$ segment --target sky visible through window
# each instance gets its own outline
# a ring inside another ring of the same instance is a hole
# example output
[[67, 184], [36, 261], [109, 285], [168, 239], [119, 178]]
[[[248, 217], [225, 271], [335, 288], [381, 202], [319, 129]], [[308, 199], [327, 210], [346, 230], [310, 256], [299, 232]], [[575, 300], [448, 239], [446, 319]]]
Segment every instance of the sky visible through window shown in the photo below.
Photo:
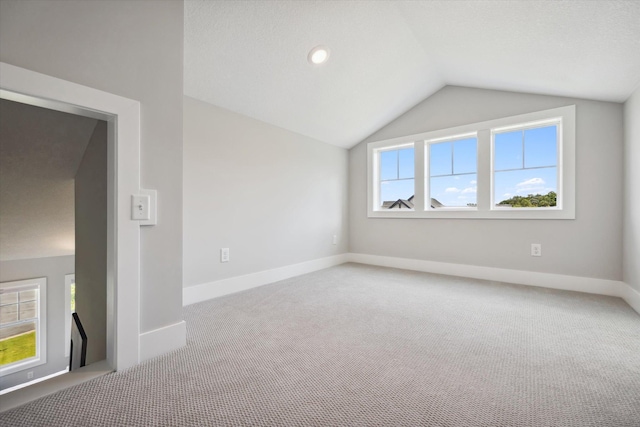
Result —
[[[494, 203], [512, 201], [515, 196], [525, 197], [531, 195], [546, 195], [550, 192], [557, 192], [557, 125], [498, 133], [494, 137]], [[477, 203], [477, 139], [472, 137], [457, 140], [432, 143], [427, 146], [429, 153], [429, 182], [431, 198], [436, 200], [446, 207], [474, 207]], [[414, 151], [412, 147], [380, 152], [380, 196], [381, 203], [402, 199], [407, 201], [414, 193]]]

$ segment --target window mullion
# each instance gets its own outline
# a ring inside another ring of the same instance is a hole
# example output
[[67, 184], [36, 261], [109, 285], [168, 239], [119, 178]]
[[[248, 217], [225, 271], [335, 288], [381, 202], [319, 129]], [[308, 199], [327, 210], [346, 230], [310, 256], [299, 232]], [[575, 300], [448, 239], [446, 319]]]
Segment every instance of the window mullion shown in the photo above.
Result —
[[526, 131], [522, 130], [522, 137], [521, 141], [522, 149], [522, 169], [525, 169], [525, 132]]
[[492, 164], [491, 133], [489, 129], [479, 130], [477, 136], [477, 211], [489, 211], [491, 207], [492, 177]]
[[425, 209], [425, 183], [426, 179], [425, 174], [425, 164], [426, 160], [425, 151], [425, 143], [421, 141], [414, 143], [414, 209], [417, 211], [421, 211]]

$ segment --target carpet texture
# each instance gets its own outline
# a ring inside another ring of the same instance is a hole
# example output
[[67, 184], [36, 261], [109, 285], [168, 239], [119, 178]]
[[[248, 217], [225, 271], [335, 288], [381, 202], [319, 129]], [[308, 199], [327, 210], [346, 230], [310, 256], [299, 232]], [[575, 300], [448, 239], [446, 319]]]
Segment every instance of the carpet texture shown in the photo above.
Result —
[[353, 264], [347, 264], [186, 307], [188, 347], [121, 372], [110, 374], [1, 414], [1, 426], [456, 426], [491, 426], [530, 427], [555, 426], [640, 427], [640, 316], [620, 299]]

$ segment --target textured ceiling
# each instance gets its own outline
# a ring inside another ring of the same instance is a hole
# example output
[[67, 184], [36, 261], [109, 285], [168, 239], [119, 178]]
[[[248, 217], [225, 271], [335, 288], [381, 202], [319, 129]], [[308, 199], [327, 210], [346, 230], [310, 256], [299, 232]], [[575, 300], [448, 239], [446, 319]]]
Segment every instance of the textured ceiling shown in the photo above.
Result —
[[74, 196], [74, 178], [87, 145], [96, 125], [97, 120], [9, 101], [2, 99], [0, 103], [0, 261], [68, 255], [75, 253]]
[[[185, 5], [185, 95], [342, 147], [351, 147], [445, 85], [457, 85], [624, 102], [640, 81], [640, 1], [226, 1], [186, 0]], [[309, 50], [320, 43], [332, 49], [329, 60], [324, 66], [312, 66], [306, 61]]]

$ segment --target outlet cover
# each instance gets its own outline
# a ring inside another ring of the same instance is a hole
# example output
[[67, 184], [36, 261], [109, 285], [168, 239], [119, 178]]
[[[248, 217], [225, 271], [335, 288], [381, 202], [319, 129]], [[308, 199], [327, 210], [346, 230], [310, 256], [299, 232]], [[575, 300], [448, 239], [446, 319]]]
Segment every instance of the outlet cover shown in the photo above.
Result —
[[531, 244], [531, 256], [538, 257], [542, 256], [542, 253], [541, 244]]

